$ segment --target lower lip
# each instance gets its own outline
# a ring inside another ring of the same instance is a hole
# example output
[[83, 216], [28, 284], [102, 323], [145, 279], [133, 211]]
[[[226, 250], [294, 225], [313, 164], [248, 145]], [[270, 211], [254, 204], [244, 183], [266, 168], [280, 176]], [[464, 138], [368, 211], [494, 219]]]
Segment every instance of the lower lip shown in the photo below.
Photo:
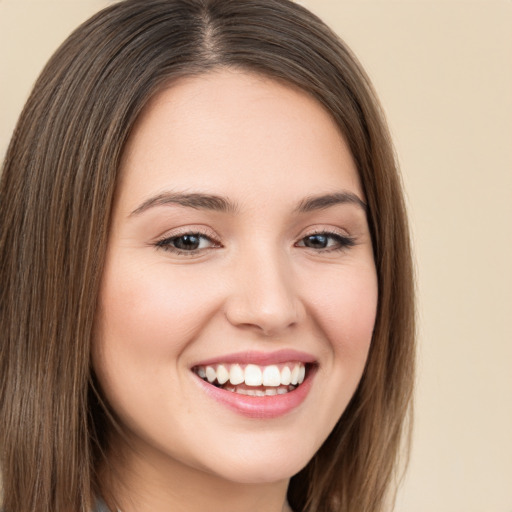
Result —
[[194, 375], [204, 391], [212, 398], [237, 413], [250, 418], [263, 419], [277, 418], [291, 412], [302, 404], [306, 398], [311, 388], [312, 382], [315, 373], [315, 368], [310, 368], [303, 383], [293, 390], [281, 395], [273, 395], [260, 397], [244, 395], [218, 388], [208, 383], [199, 377]]

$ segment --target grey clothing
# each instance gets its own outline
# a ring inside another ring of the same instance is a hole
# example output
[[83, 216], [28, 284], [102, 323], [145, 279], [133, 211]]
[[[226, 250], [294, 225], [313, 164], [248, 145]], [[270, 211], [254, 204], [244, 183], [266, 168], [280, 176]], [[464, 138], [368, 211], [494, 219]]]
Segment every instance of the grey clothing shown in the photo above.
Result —
[[110, 510], [106, 505], [102, 499], [98, 499], [96, 503], [96, 505], [93, 511], [94, 512], [110, 512]]

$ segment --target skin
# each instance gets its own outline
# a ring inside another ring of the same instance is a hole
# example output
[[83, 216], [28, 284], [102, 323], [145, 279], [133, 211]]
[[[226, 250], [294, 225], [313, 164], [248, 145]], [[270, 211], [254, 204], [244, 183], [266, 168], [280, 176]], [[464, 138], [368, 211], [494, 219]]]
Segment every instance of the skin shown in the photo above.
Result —
[[[181, 79], [156, 95], [146, 107], [134, 129], [124, 153], [100, 295], [93, 364], [104, 393], [120, 421], [123, 434], [112, 438], [110, 483], [123, 512], [204, 511], [240, 512], [289, 510], [285, 496], [290, 477], [304, 467], [325, 440], [346, 407], [362, 375], [371, 340], [377, 304], [377, 282], [371, 242], [364, 208], [356, 202], [344, 202], [300, 213], [296, 207], [312, 196], [347, 192], [365, 201], [353, 159], [334, 121], [318, 103], [303, 92], [258, 75], [238, 71], [220, 70], [203, 75]], [[200, 361], [242, 351], [270, 352], [292, 348], [315, 356], [317, 370], [307, 397], [296, 409], [274, 419], [248, 418], [209, 398], [190, 369]], [[147, 203], [153, 197], [169, 193], [209, 193], [229, 200], [233, 208], [223, 211], [172, 204]], [[188, 232], [204, 235], [198, 250], [173, 251], [177, 239]], [[326, 247], [319, 248], [314, 234], [326, 233]], [[352, 240], [352, 247], [340, 242], [339, 236]]]

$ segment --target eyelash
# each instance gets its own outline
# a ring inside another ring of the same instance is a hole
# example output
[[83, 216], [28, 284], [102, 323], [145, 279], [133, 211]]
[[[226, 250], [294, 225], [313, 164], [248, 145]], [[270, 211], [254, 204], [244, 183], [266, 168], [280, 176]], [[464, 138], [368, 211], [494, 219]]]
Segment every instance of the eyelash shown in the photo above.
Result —
[[[192, 256], [196, 255], [201, 251], [213, 248], [221, 247], [220, 242], [216, 241], [212, 236], [200, 232], [188, 231], [160, 239], [155, 244], [156, 247], [181, 256]], [[205, 240], [212, 244], [210, 247], [202, 248], [201, 247], [189, 250], [181, 249], [172, 245], [172, 244], [181, 239], [186, 237], [192, 237], [200, 239], [200, 241]]]
[[295, 245], [301, 247], [306, 247], [308, 246], [298, 244], [309, 238], [318, 237], [324, 237], [335, 241], [335, 246], [333, 247], [313, 248], [309, 248], [316, 251], [324, 253], [335, 252], [346, 250], [356, 245], [356, 241], [355, 237], [334, 232], [323, 230], [319, 230], [305, 236]]
[[[154, 245], [158, 248], [175, 254], [181, 256], [194, 256], [202, 251], [211, 249], [221, 247], [221, 243], [205, 233], [189, 231], [160, 239]], [[346, 250], [356, 245], [356, 241], [354, 237], [324, 230], [319, 230], [305, 236], [300, 239], [295, 245], [297, 247], [302, 247], [310, 249], [316, 252], [324, 253], [337, 252]], [[205, 240], [212, 244], [212, 246], [187, 250], [173, 246], [177, 241], [186, 237], [191, 237], [199, 239], [199, 244], [201, 244], [201, 240]], [[323, 247], [319, 248], [309, 247], [305, 245], [305, 240], [314, 238], [315, 237], [325, 237], [329, 245], [329, 239], [334, 241], [334, 247]]]

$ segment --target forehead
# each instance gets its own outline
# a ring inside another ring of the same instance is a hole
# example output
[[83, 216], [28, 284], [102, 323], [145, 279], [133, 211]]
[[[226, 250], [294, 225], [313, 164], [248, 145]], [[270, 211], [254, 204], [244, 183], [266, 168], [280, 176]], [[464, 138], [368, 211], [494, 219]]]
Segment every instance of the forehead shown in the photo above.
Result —
[[306, 93], [298, 89], [257, 74], [227, 70], [219, 70], [211, 73], [180, 79], [155, 95], [144, 109], [133, 130], [123, 156], [120, 188], [123, 195], [140, 196], [170, 189], [202, 191], [223, 195], [240, 194], [240, 185], [245, 185], [244, 196], [249, 197], [254, 193], [273, 196], [276, 188], [289, 194], [303, 195], [305, 187], [322, 188], [321, 193], [343, 188], [362, 195], [359, 179], [351, 154], [336, 123], [324, 108]]

